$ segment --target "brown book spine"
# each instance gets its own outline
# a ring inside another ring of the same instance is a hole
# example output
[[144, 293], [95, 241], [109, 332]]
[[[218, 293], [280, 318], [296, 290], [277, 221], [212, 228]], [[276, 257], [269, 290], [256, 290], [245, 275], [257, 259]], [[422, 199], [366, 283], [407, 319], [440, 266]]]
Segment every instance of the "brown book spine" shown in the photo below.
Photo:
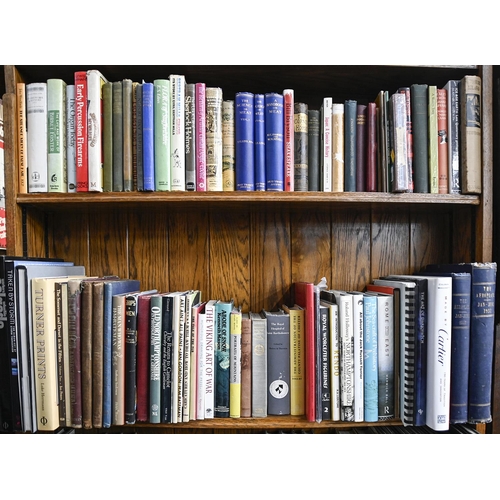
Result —
[[241, 404], [240, 417], [251, 417], [251, 409], [252, 405], [251, 396], [251, 388], [252, 344], [252, 339], [251, 335], [252, 329], [252, 325], [251, 320], [248, 314], [242, 314], [241, 333]]
[[377, 115], [376, 102], [369, 102], [367, 106], [367, 147], [366, 170], [366, 191], [371, 192], [377, 192]]
[[78, 429], [82, 427], [81, 362], [81, 323], [80, 319], [81, 311], [81, 293], [80, 280], [70, 280], [68, 282], [68, 326], [69, 348], [70, 380], [71, 413], [72, 421], [72, 426]]
[[86, 281], [82, 281], [81, 304], [81, 369], [82, 391], [82, 420], [83, 428], [88, 429], [92, 429], [92, 307], [93, 303], [92, 298], [92, 282]]
[[367, 145], [367, 106], [363, 104], [357, 104], [356, 135], [356, 191], [361, 192], [366, 191], [366, 167]]
[[103, 322], [104, 308], [104, 282], [93, 282], [92, 299], [92, 392], [92, 422], [94, 428], [102, 428], [103, 416], [103, 338], [104, 326]]

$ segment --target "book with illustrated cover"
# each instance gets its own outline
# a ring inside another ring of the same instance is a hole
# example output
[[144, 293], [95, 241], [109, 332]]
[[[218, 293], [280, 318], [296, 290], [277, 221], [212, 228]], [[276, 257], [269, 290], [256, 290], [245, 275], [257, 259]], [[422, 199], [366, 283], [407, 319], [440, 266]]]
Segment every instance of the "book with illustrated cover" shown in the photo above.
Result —
[[438, 194], [449, 194], [449, 147], [448, 143], [449, 139], [448, 122], [448, 105], [447, 90], [444, 88], [437, 88], [437, 113], [438, 135]]
[[222, 105], [222, 177], [223, 191], [235, 191], [235, 104], [234, 100], [223, 100]]
[[206, 103], [206, 183], [208, 191], [223, 191], [223, 145], [222, 122], [222, 111], [223, 93], [221, 87], [205, 87]]
[[402, 87], [398, 89], [398, 92], [405, 95], [406, 117], [407, 143], [407, 151], [408, 173], [408, 192], [413, 192], [414, 190], [413, 156], [413, 125], [412, 121], [411, 100], [411, 87]]
[[448, 110], [447, 117], [447, 123], [448, 131], [447, 135], [448, 153], [449, 167], [448, 176], [449, 182], [448, 189], [451, 194], [459, 194], [461, 191], [460, 168], [460, 135], [461, 131], [460, 120], [460, 101], [459, 90], [460, 80], [449, 80], [444, 87], [447, 92], [447, 106]]
[[219, 300], [215, 305], [215, 401], [215, 417], [229, 417], [230, 407], [230, 389], [229, 385], [230, 379], [230, 315], [234, 305], [233, 300], [225, 301]]

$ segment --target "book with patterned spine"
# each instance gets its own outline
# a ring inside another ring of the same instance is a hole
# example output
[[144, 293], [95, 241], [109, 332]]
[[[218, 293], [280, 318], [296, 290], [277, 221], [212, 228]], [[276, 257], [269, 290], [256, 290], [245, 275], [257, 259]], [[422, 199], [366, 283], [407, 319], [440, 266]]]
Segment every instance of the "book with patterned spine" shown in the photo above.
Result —
[[172, 191], [186, 191], [185, 150], [185, 88], [186, 84], [184, 75], [169, 75], [170, 87], [170, 109], [172, 118], [170, 131], [171, 155], [170, 165], [171, 187]]
[[47, 82], [41, 82], [26, 84], [26, 101], [27, 123], [27, 150], [29, 180], [28, 181], [28, 188], [29, 192], [48, 192], [47, 137]]
[[460, 167], [460, 132], [461, 134], [460, 119], [459, 80], [449, 80], [444, 87], [447, 92], [447, 105], [448, 109], [447, 120], [448, 132], [447, 136], [449, 168], [448, 174], [449, 184], [448, 189], [451, 194], [458, 194], [461, 192]]
[[285, 179], [284, 186], [284, 191], [294, 191], [294, 141], [294, 93], [293, 89], [286, 89], [283, 91], [284, 105], [284, 175]]
[[47, 80], [47, 164], [48, 192], [67, 192], [67, 169], [66, 146], [66, 90], [67, 84], [61, 79], [52, 78]]
[[309, 131], [308, 126], [309, 122], [308, 115], [308, 106], [306, 103], [296, 102], [294, 105], [294, 191], [309, 191], [308, 164], [308, 141]]
[[88, 191], [88, 154], [87, 131], [88, 127], [87, 84], [87, 71], [78, 71], [74, 73], [75, 95], [75, 102], [76, 156], [76, 168], [77, 192], [84, 192]]
[[155, 191], [171, 191], [171, 114], [170, 103], [171, 88], [169, 79], [157, 79], [153, 81], [154, 89], [153, 113], [154, 119], [154, 169]]
[[254, 142], [255, 150], [254, 154], [255, 168], [254, 174], [255, 188], [256, 191], [266, 191], [266, 160], [265, 156], [266, 152], [265, 127], [265, 98], [264, 94], [254, 94]]
[[206, 95], [206, 182], [208, 191], [223, 191], [223, 145], [222, 122], [222, 111], [223, 93], [221, 87], [206, 87], [205, 91]]
[[224, 191], [235, 191], [235, 104], [234, 100], [224, 100], [222, 103], [222, 158], [223, 168], [222, 166], [223, 188]]
[[186, 83], [185, 102], [185, 145], [186, 171], [185, 175], [186, 181], [186, 191], [196, 191], [196, 103], [196, 97], [195, 84], [191, 83]]
[[332, 106], [332, 192], [344, 192], [344, 180], [345, 176], [344, 167], [344, 103], [333, 103]]
[[322, 105], [320, 109], [321, 115], [321, 171], [320, 182], [321, 191], [326, 192], [331, 192], [333, 187], [332, 180], [333, 171], [332, 156], [332, 97], [324, 97]]
[[266, 148], [266, 191], [284, 191], [284, 100], [282, 94], [274, 93], [265, 93], [265, 126]]
[[236, 181], [236, 190], [241, 191], [251, 191], [255, 190], [255, 171], [256, 167], [255, 162], [256, 147], [255, 142], [255, 129], [254, 125], [255, 117], [255, 97], [253, 93], [247, 92], [238, 92], [235, 96], [235, 139], [236, 157], [235, 161]]
[[196, 136], [196, 191], [207, 191], [206, 178], [206, 84], [201, 82], [195, 84], [196, 116], [195, 124]]
[[252, 324], [252, 414], [252, 418], [256, 418], [267, 417], [268, 413], [267, 394], [267, 320], [263, 315], [251, 311], [249, 314]]
[[394, 150], [393, 171], [393, 177], [392, 188], [393, 192], [406, 192], [410, 190], [408, 157], [408, 139], [406, 118], [407, 114], [406, 107], [406, 98], [404, 94], [398, 92], [391, 95], [391, 113]]
[[397, 91], [405, 95], [406, 115], [407, 144], [407, 151], [408, 173], [408, 192], [413, 192], [414, 188], [413, 171], [413, 128], [412, 124], [411, 103], [411, 91], [410, 87], [401, 87]]
[[449, 154], [448, 139], [449, 135], [448, 130], [448, 109], [447, 90], [444, 88], [437, 88], [437, 106], [438, 142], [438, 194], [445, 194], [449, 193]]

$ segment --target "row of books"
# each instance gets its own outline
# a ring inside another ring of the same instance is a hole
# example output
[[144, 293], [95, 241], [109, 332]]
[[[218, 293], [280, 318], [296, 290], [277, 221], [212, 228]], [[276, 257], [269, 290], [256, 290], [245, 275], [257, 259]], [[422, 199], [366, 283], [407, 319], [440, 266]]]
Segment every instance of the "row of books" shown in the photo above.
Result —
[[259, 94], [241, 91], [230, 99], [224, 99], [221, 87], [208, 87], [203, 83], [188, 83], [183, 75], [171, 75], [167, 78], [141, 83], [127, 79], [111, 82], [98, 70], [76, 71], [74, 83], [55, 78], [42, 82], [17, 85], [19, 183], [21, 192], [224, 191], [309, 191], [342, 192], [365, 191], [437, 193], [481, 193], [481, 78], [469, 74], [461, 80], [451, 80], [442, 88], [426, 84], [413, 84], [394, 93], [382, 90], [371, 103], [349, 99], [339, 104], [331, 97], [324, 97], [316, 110], [295, 98], [293, 89]]
[[6, 229], [6, 215], [5, 192], [5, 180], [4, 157], [4, 137], [3, 104], [1, 97], [0, 99], [0, 249], [6, 249], [7, 244]]
[[294, 306], [283, 305], [277, 311], [243, 312], [230, 300], [203, 300], [199, 290], [160, 293], [156, 290], [140, 291], [140, 281], [115, 277], [86, 277], [84, 267], [57, 260], [4, 257], [2, 282], [5, 315], [0, 338], [3, 355], [0, 366], [1, 424], [5, 430], [32, 432], [39, 430], [53, 431], [60, 427], [99, 428], [143, 422], [172, 424], [215, 418], [265, 417], [269, 415], [304, 415], [308, 421], [377, 422], [400, 419], [404, 426], [425, 426], [437, 431], [448, 431], [450, 424], [491, 422], [491, 403], [496, 263], [429, 266], [420, 274], [386, 276], [373, 281], [362, 292], [327, 289], [326, 283], [294, 283]]

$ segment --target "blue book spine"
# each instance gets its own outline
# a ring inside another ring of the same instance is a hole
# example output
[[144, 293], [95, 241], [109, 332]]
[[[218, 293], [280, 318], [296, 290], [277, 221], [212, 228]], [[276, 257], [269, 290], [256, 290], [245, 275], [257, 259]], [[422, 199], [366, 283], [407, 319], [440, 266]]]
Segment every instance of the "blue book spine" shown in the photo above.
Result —
[[220, 301], [216, 303], [215, 311], [216, 319], [216, 335], [215, 384], [215, 417], [229, 417], [230, 373], [230, 314], [233, 307], [233, 301]]
[[142, 86], [142, 107], [143, 113], [142, 117], [143, 125], [143, 139], [142, 143], [143, 155], [143, 187], [144, 191], [155, 191], [154, 160], [154, 85], [151, 83], [144, 83]]
[[266, 149], [266, 191], [284, 191], [284, 115], [283, 111], [284, 101], [282, 94], [274, 93], [267, 93], [265, 96], [265, 117]]
[[363, 308], [363, 336], [364, 358], [363, 368], [364, 392], [364, 420], [367, 422], [374, 422], [378, 421], [378, 363], [377, 312], [377, 297], [365, 294]]
[[255, 186], [254, 173], [255, 165], [254, 160], [255, 156], [254, 145], [254, 97], [253, 93], [245, 92], [240, 92], [235, 95], [235, 136], [236, 158], [235, 162], [236, 184], [236, 190], [241, 191], [255, 191]]
[[471, 275], [468, 273], [454, 273], [452, 276], [452, 330], [451, 345], [452, 349], [451, 360], [450, 414], [450, 423], [466, 423], [468, 416], [468, 394], [469, 372], [470, 337]]
[[254, 178], [256, 191], [266, 191], [266, 163], [265, 120], [265, 98], [264, 94], [255, 94], [254, 99], [254, 142], [255, 154], [254, 158], [255, 168], [255, 174]]
[[345, 142], [344, 145], [344, 192], [356, 192], [356, 159], [357, 123], [357, 101], [351, 100], [347, 100], [344, 104], [344, 128], [345, 126], [344, 137]]

